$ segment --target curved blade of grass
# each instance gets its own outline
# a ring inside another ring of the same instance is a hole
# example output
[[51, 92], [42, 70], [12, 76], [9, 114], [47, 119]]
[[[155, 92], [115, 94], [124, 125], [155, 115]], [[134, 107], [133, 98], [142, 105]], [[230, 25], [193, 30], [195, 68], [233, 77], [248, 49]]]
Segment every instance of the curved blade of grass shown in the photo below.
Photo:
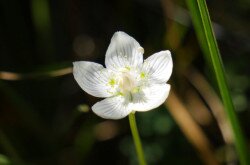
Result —
[[242, 165], [248, 165], [249, 163], [247, 148], [246, 142], [243, 134], [233, 106], [232, 100], [226, 81], [225, 74], [222, 61], [220, 55], [220, 54], [214, 34], [211, 23], [210, 19], [209, 14], [205, 0], [187, 0], [188, 8], [189, 6], [191, 16], [196, 30], [199, 41], [204, 52], [205, 57], [213, 68], [219, 89], [221, 96], [229, 122], [230, 122], [234, 138], [236, 148], [240, 161]]

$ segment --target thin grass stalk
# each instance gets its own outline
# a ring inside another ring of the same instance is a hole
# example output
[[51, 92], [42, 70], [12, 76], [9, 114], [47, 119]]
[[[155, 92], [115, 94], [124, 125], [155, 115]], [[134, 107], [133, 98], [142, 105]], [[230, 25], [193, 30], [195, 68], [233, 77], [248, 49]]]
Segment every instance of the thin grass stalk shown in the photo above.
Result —
[[199, 41], [204, 52], [205, 57], [212, 66], [214, 71], [217, 82], [222, 100], [225, 107], [226, 114], [231, 126], [234, 138], [234, 141], [239, 158], [241, 165], [248, 165], [249, 163], [247, 147], [243, 133], [236, 115], [234, 107], [230, 93], [228, 87], [226, 80], [224, 69], [220, 54], [215, 37], [212, 27], [211, 21], [209, 15], [209, 14], [205, 0], [187, 0], [187, 2], [195, 28]]

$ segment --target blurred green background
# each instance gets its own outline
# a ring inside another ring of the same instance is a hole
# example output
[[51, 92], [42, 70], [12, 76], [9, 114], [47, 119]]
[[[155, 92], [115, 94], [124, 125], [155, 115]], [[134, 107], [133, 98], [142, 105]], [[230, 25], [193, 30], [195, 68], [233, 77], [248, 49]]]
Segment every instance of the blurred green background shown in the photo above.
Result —
[[[148, 164], [156, 165], [174, 164], [178, 165], [189, 164], [239, 164], [232, 142], [232, 138], [219, 97], [212, 72], [206, 63], [202, 55], [185, 1], [181, 0], [123, 0], [117, 1], [89, 0], [0, 0], [0, 165], [55, 165], [96, 165], [100, 164], [119, 165], [137, 165], [137, 160], [127, 118], [120, 120], [104, 120], [93, 114], [90, 107], [100, 99], [87, 95], [76, 83], [71, 72], [72, 62], [81, 60], [98, 62], [104, 64], [105, 53], [114, 32], [123, 31], [134, 37], [145, 50], [144, 59], [155, 52], [167, 49], [172, 52], [174, 63], [174, 68], [170, 83], [172, 87], [172, 93], [165, 104], [155, 110], [145, 113], [136, 113], [138, 126]], [[249, 146], [250, 130], [250, 71], [249, 67], [250, 59], [250, 4], [249, 0], [231, 1], [224, 1], [208, 0], [208, 6], [224, 64], [234, 104]]]

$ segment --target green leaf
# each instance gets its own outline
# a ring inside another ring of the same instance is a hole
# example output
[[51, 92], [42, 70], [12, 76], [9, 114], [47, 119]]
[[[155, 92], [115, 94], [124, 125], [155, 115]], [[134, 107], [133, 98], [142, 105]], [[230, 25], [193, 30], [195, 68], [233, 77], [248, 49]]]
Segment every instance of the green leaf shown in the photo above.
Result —
[[3, 165], [10, 165], [11, 163], [8, 157], [4, 155], [0, 154], [0, 164]]
[[247, 147], [244, 136], [240, 127], [240, 125], [235, 113], [234, 106], [232, 100], [227, 84], [223, 65], [220, 54], [215, 37], [212, 27], [209, 14], [205, 0], [186, 0], [187, 3], [198, 38], [206, 59], [209, 65], [211, 65], [215, 75], [219, 89], [220, 93], [225, 109], [226, 114], [228, 119], [231, 126], [234, 137], [236, 149], [241, 163], [243, 165], [249, 164], [248, 156]]

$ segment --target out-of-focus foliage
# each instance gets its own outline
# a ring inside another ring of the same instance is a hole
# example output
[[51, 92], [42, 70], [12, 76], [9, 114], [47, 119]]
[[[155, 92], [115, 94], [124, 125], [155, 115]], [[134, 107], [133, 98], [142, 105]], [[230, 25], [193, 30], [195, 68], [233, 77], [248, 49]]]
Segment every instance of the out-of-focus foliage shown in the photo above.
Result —
[[[211, 100], [203, 96], [204, 83], [195, 82], [193, 70], [198, 71], [212, 88], [217, 91], [211, 72], [205, 63], [184, 1], [158, 0], [122, 0], [118, 1], [90, 0], [27, 0], [23, 1], [15, 0], [1, 0], [0, 5], [0, 146], [0, 164], [28, 165], [61, 164], [59, 165], [99, 164], [122, 165], [137, 164], [135, 152], [127, 118], [116, 121], [109, 121], [96, 117], [89, 108], [99, 99], [88, 95], [80, 89], [69, 70], [62, 70], [72, 66], [72, 62], [77, 60], [93, 61], [103, 64], [106, 51], [113, 33], [119, 30], [126, 32], [138, 40], [145, 49], [145, 58], [154, 52], [166, 49], [171, 50], [174, 62], [174, 69], [170, 84], [178, 97], [186, 107], [195, 123], [200, 127], [211, 146], [215, 159], [221, 162], [237, 162], [233, 147], [225, 141], [221, 132], [218, 120], [213, 113], [214, 108], [209, 105]], [[250, 5], [247, 0], [235, 1], [221, 1], [209, 0], [208, 4], [222, 56], [225, 66], [228, 80], [239, 119], [249, 142], [250, 108], [249, 100], [250, 96], [249, 76], [250, 30], [249, 17]], [[145, 113], [137, 113], [137, 120], [148, 164], [206, 164], [200, 153], [183, 131], [183, 127], [176, 121], [176, 117], [163, 105], [155, 110]], [[59, 69], [61, 72], [51, 72]], [[13, 75], [9, 72], [19, 73]], [[207, 94], [212, 94], [210, 89]]]

